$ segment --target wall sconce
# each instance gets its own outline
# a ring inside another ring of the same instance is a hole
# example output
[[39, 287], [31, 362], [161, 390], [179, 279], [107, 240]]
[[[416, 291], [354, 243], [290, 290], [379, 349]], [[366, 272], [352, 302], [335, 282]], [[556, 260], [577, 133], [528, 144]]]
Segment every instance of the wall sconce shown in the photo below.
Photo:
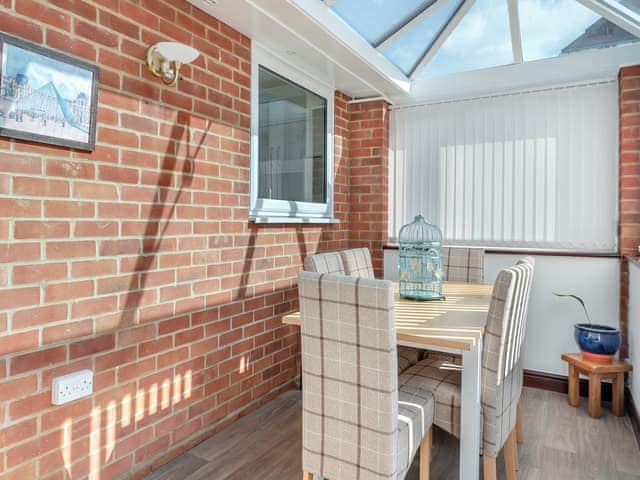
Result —
[[159, 42], [148, 49], [146, 57], [147, 64], [151, 72], [162, 80], [165, 85], [175, 85], [179, 77], [180, 68], [182, 64], [190, 63], [198, 57], [199, 53], [197, 50], [187, 45], [175, 42]]

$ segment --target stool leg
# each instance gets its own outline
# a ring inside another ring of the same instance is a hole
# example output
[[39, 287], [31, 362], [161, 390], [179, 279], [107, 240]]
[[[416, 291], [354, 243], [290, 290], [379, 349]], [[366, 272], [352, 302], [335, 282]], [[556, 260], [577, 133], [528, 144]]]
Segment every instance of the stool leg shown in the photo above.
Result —
[[570, 406], [577, 407], [579, 404], [579, 372], [575, 365], [569, 364], [568, 374], [568, 402]]
[[517, 406], [516, 417], [516, 435], [517, 443], [523, 443], [524, 441], [523, 423], [522, 416], [521, 402], [519, 401]]
[[612, 411], [613, 415], [618, 416], [624, 416], [624, 373], [618, 373], [614, 378], [612, 388], [613, 386]]
[[601, 378], [599, 374], [590, 374], [589, 377], [589, 396], [588, 401], [589, 409], [589, 415], [593, 418], [600, 418], [601, 414]]

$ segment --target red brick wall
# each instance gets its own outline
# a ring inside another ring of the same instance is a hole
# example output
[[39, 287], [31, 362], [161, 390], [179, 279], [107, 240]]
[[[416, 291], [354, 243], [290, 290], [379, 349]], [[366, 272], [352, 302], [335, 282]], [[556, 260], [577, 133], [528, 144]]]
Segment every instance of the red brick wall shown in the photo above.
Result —
[[355, 247], [368, 247], [372, 253], [372, 258], [377, 277], [383, 277], [383, 247], [388, 241], [388, 196], [389, 180], [388, 157], [389, 125], [389, 106], [385, 101], [380, 100], [363, 103], [355, 103], [351, 105], [350, 126], [351, 203], [350, 220], [350, 246]]
[[[258, 226], [248, 223], [250, 40], [181, 0], [124, 0], [109, 2], [94, 0], [0, 0], [0, 30], [83, 58], [101, 66], [97, 143], [94, 153], [0, 138], [0, 397], [0, 479], [47, 479], [96, 477], [139, 476], [291, 386], [298, 372], [298, 331], [281, 326], [280, 315], [296, 307], [295, 278], [307, 253], [349, 246], [350, 195], [367, 205], [353, 218], [374, 233], [352, 237], [352, 241], [380, 248], [378, 226], [386, 199], [369, 198], [364, 179], [351, 191], [349, 152], [358, 143], [357, 167], [367, 179], [382, 181], [386, 154], [381, 152], [385, 124], [365, 112], [352, 118], [346, 96], [336, 93], [335, 211], [342, 223], [330, 226]], [[148, 45], [168, 38], [191, 44], [203, 54], [184, 69], [178, 87], [166, 87], [148, 72], [142, 61]], [[85, 368], [95, 371], [95, 395], [57, 408], [50, 405], [51, 376]], [[358, 125], [357, 141], [350, 145], [350, 127]], [[374, 258], [381, 267], [381, 248]]]
[[[620, 250], [622, 255], [638, 255], [637, 249], [640, 244], [640, 65], [622, 68], [619, 75], [620, 87], [620, 198], [620, 224], [619, 228], [620, 238]], [[620, 320], [623, 337], [621, 356], [627, 357], [627, 334], [628, 300], [629, 292], [628, 287], [628, 263], [623, 259], [621, 266], [621, 281]]]

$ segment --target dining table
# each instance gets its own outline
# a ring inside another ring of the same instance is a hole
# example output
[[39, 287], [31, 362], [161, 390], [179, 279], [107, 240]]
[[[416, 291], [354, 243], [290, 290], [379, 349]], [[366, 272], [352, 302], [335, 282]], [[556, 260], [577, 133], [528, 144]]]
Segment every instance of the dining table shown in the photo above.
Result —
[[[418, 301], [400, 297], [397, 281], [395, 284], [395, 313], [397, 344], [442, 352], [460, 354], [462, 361], [461, 386], [461, 418], [460, 441], [459, 476], [460, 480], [478, 479], [481, 435], [481, 409], [482, 341], [491, 297], [492, 285], [456, 282], [443, 282], [443, 294], [445, 298], [441, 300]], [[294, 312], [283, 317], [283, 324], [300, 325], [300, 312]]]

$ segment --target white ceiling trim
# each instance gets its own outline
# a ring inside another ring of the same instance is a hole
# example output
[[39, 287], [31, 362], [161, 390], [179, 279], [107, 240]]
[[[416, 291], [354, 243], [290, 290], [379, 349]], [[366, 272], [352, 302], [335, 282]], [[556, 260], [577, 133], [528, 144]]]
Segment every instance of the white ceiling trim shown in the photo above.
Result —
[[428, 48], [425, 53], [416, 65], [408, 77], [412, 81], [422, 72], [438, 51], [474, 3], [475, 0], [465, 0], [462, 4], [445, 25]]
[[374, 46], [378, 51], [382, 51], [401, 36], [408, 32], [441, 6], [447, 1], [445, 0], [435, 0], [414, 15], [411, 19], [395, 30], [386, 34], [383, 40], [379, 43]]
[[511, 39], [514, 63], [522, 63], [523, 61], [522, 39], [521, 34], [519, 14], [518, 0], [508, 0], [508, 7], [510, 27]]
[[612, 0], [577, 0], [582, 4], [596, 13], [628, 32], [640, 38], [640, 16], [633, 11], [622, 5], [617, 3]]
[[453, 74], [439, 77], [417, 79], [413, 84], [410, 97], [404, 96], [390, 97], [395, 107], [406, 106], [503, 94], [507, 93], [590, 82], [616, 79], [621, 66], [637, 64], [640, 57], [640, 43], [612, 48], [588, 50], [557, 57]]

